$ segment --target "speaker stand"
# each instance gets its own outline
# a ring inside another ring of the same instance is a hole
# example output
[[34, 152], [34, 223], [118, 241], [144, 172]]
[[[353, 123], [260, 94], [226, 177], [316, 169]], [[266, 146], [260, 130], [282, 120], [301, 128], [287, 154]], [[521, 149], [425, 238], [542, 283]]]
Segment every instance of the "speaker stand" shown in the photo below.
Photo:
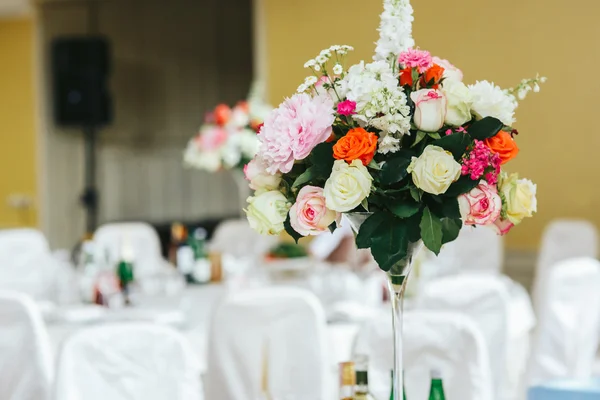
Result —
[[98, 191], [96, 187], [96, 134], [97, 134], [95, 126], [91, 125], [84, 128], [84, 151], [85, 173], [85, 184], [83, 193], [81, 197], [81, 201], [86, 211], [86, 233], [92, 235], [97, 226], [98, 216]]

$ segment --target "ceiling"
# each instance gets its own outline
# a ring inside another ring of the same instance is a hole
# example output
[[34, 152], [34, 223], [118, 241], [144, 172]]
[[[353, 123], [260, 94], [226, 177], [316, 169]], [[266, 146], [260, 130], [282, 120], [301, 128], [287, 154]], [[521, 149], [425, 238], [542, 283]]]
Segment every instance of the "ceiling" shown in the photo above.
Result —
[[0, 18], [4, 18], [9, 17], [18, 16], [27, 14], [30, 10], [29, 0], [0, 0]]

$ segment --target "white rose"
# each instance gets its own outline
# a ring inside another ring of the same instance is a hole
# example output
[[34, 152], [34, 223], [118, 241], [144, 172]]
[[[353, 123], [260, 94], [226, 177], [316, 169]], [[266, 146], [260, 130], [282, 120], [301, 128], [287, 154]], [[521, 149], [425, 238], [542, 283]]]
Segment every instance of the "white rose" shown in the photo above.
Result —
[[357, 207], [363, 200], [369, 196], [373, 179], [366, 168], [358, 158], [350, 164], [343, 160], [336, 160], [331, 174], [324, 186], [324, 195], [326, 199], [326, 207], [331, 210], [341, 212], [347, 212]]
[[249, 187], [257, 192], [254, 194], [257, 195], [268, 191], [277, 190], [281, 181], [281, 175], [279, 174], [272, 175], [266, 171], [266, 167], [263, 161], [259, 158], [255, 158], [246, 165], [244, 167], [244, 174], [246, 179], [250, 182]]
[[471, 120], [472, 117], [471, 112], [472, 99], [470, 91], [465, 84], [460, 81], [454, 80], [444, 80], [442, 90], [447, 100], [447, 111], [445, 121], [446, 124], [452, 126], [460, 126]]
[[518, 174], [514, 173], [510, 174], [503, 173], [500, 180], [499, 189], [503, 196], [506, 203], [506, 209], [507, 219], [515, 225], [519, 224], [524, 218], [532, 216], [534, 212], [537, 212], [536, 185], [527, 179], [518, 179]]
[[411, 93], [411, 98], [415, 104], [415, 108], [413, 120], [417, 129], [427, 132], [437, 132], [443, 126], [446, 115], [446, 98], [443, 92], [437, 90], [427, 89], [423, 89]]
[[250, 225], [254, 230], [261, 234], [276, 235], [284, 230], [284, 223], [288, 215], [288, 211], [291, 206], [286, 197], [280, 192], [275, 190], [262, 193], [260, 195], [248, 198], [249, 207], [245, 211]]
[[445, 193], [451, 184], [460, 178], [461, 171], [461, 165], [457, 162], [451, 154], [439, 146], [429, 145], [424, 150], [422, 154], [418, 157], [413, 157], [411, 163], [407, 169], [408, 172], [412, 174], [412, 180], [417, 187], [428, 193], [436, 195]]

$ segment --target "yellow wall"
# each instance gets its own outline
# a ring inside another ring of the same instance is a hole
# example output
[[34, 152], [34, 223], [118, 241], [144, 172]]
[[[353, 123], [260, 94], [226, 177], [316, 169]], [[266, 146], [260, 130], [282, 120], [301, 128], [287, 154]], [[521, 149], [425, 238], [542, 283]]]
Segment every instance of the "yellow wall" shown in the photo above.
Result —
[[[538, 184], [538, 214], [515, 228], [507, 238], [508, 247], [515, 249], [536, 249], [543, 227], [552, 219], [559, 217], [584, 217], [600, 226], [600, 135], [597, 121], [600, 98], [600, 81], [595, 77], [600, 61], [600, 48], [596, 42], [600, 35], [600, 26], [597, 22], [600, 3], [588, 0], [537, 0], [531, 1], [515, 0], [493, 1], [469, 0], [412, 0], [415, 11], [414, 35], [417, 45], [453, 62], [463, 70], [466, 84], [483, 79], [492, 80], [504, 87], [511, 87], [524, 77], [533, 77], [538, 71], [549, 78], [540, 93], [527, 98], [518, 109], [516, 127], [521, 132], [517, 140], [522, 152], [507, 168], [533, 180]], [[383, 7], [379, 0], [264, 0], [267, 43], [267, 69], [270, 100], [274, 105], [291, 94], [307, 74], [303, 67], [304, 62], [318, 54], [321, 49], [333, 44], [352, 44], [356, 50], [351, 61], [371, 59], [377, 38], [378, 15]]]
[[0, 20], [0, 227], [31, 226], [37, 225], [37, 214], [34, 208], [27, 210], [18, 210], [8, 205], [8, 200], [11, 195], [27, 195], [35, 204], [37, 195], [36, 169], [37, 165], [36, 154], [35, 107], [33, 75], [33, 22], [29, 19]]

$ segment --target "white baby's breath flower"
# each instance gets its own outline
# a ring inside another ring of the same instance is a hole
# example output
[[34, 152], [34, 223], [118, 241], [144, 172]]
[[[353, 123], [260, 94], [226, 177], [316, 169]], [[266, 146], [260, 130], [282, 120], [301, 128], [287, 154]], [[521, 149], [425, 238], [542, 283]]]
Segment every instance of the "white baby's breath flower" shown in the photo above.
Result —
[[339, 45], [333, 45], [331, 46], [330, 46], [329, 50], [335, 52], [340, 51], [342, 47]]
[[299, 93], [304, 93], [308, 88], [306, 84], [302, 84], [298, 86], [297, 91]]
[[348, 51], [352, 51], [355, 49], [351, 46], [347, 45], [343, 45], [340, 47], [344, 50]]
[[333, 73], [337, 75], [341, 75], [343, 73], [343, 69], [342, 65], [338, 64], [336, 64], [333, 68]]
[[311, 86], [315, 84], [318, 80], [315, 76], [309, 76], [305, 78], [304, 84], [308, 86]]
[[537, 93], [540, 91], [540, 86], [536, 83], [537, 84], [534, 84], [533, 90], [536, 94]]
[[320, 52], [320, 56], [327, 57], [328, 59], [331, 55], [331, 51], [329, 49], [325, 49]]
[[540, 80], [541, 83], [545, 83], [547, 81], [547, 77], [541, 77]]
[[316, 65], [316, 61], [314, 59], [310, 59], [312, 60], [308, 60], [304, 65], [304, 68], [310, 68], [315, 66]]
[[320, 55], [315, 58], [315, 59], [318, 64], [325, 64], [328, 60], [328, 58], [322, 55]]

